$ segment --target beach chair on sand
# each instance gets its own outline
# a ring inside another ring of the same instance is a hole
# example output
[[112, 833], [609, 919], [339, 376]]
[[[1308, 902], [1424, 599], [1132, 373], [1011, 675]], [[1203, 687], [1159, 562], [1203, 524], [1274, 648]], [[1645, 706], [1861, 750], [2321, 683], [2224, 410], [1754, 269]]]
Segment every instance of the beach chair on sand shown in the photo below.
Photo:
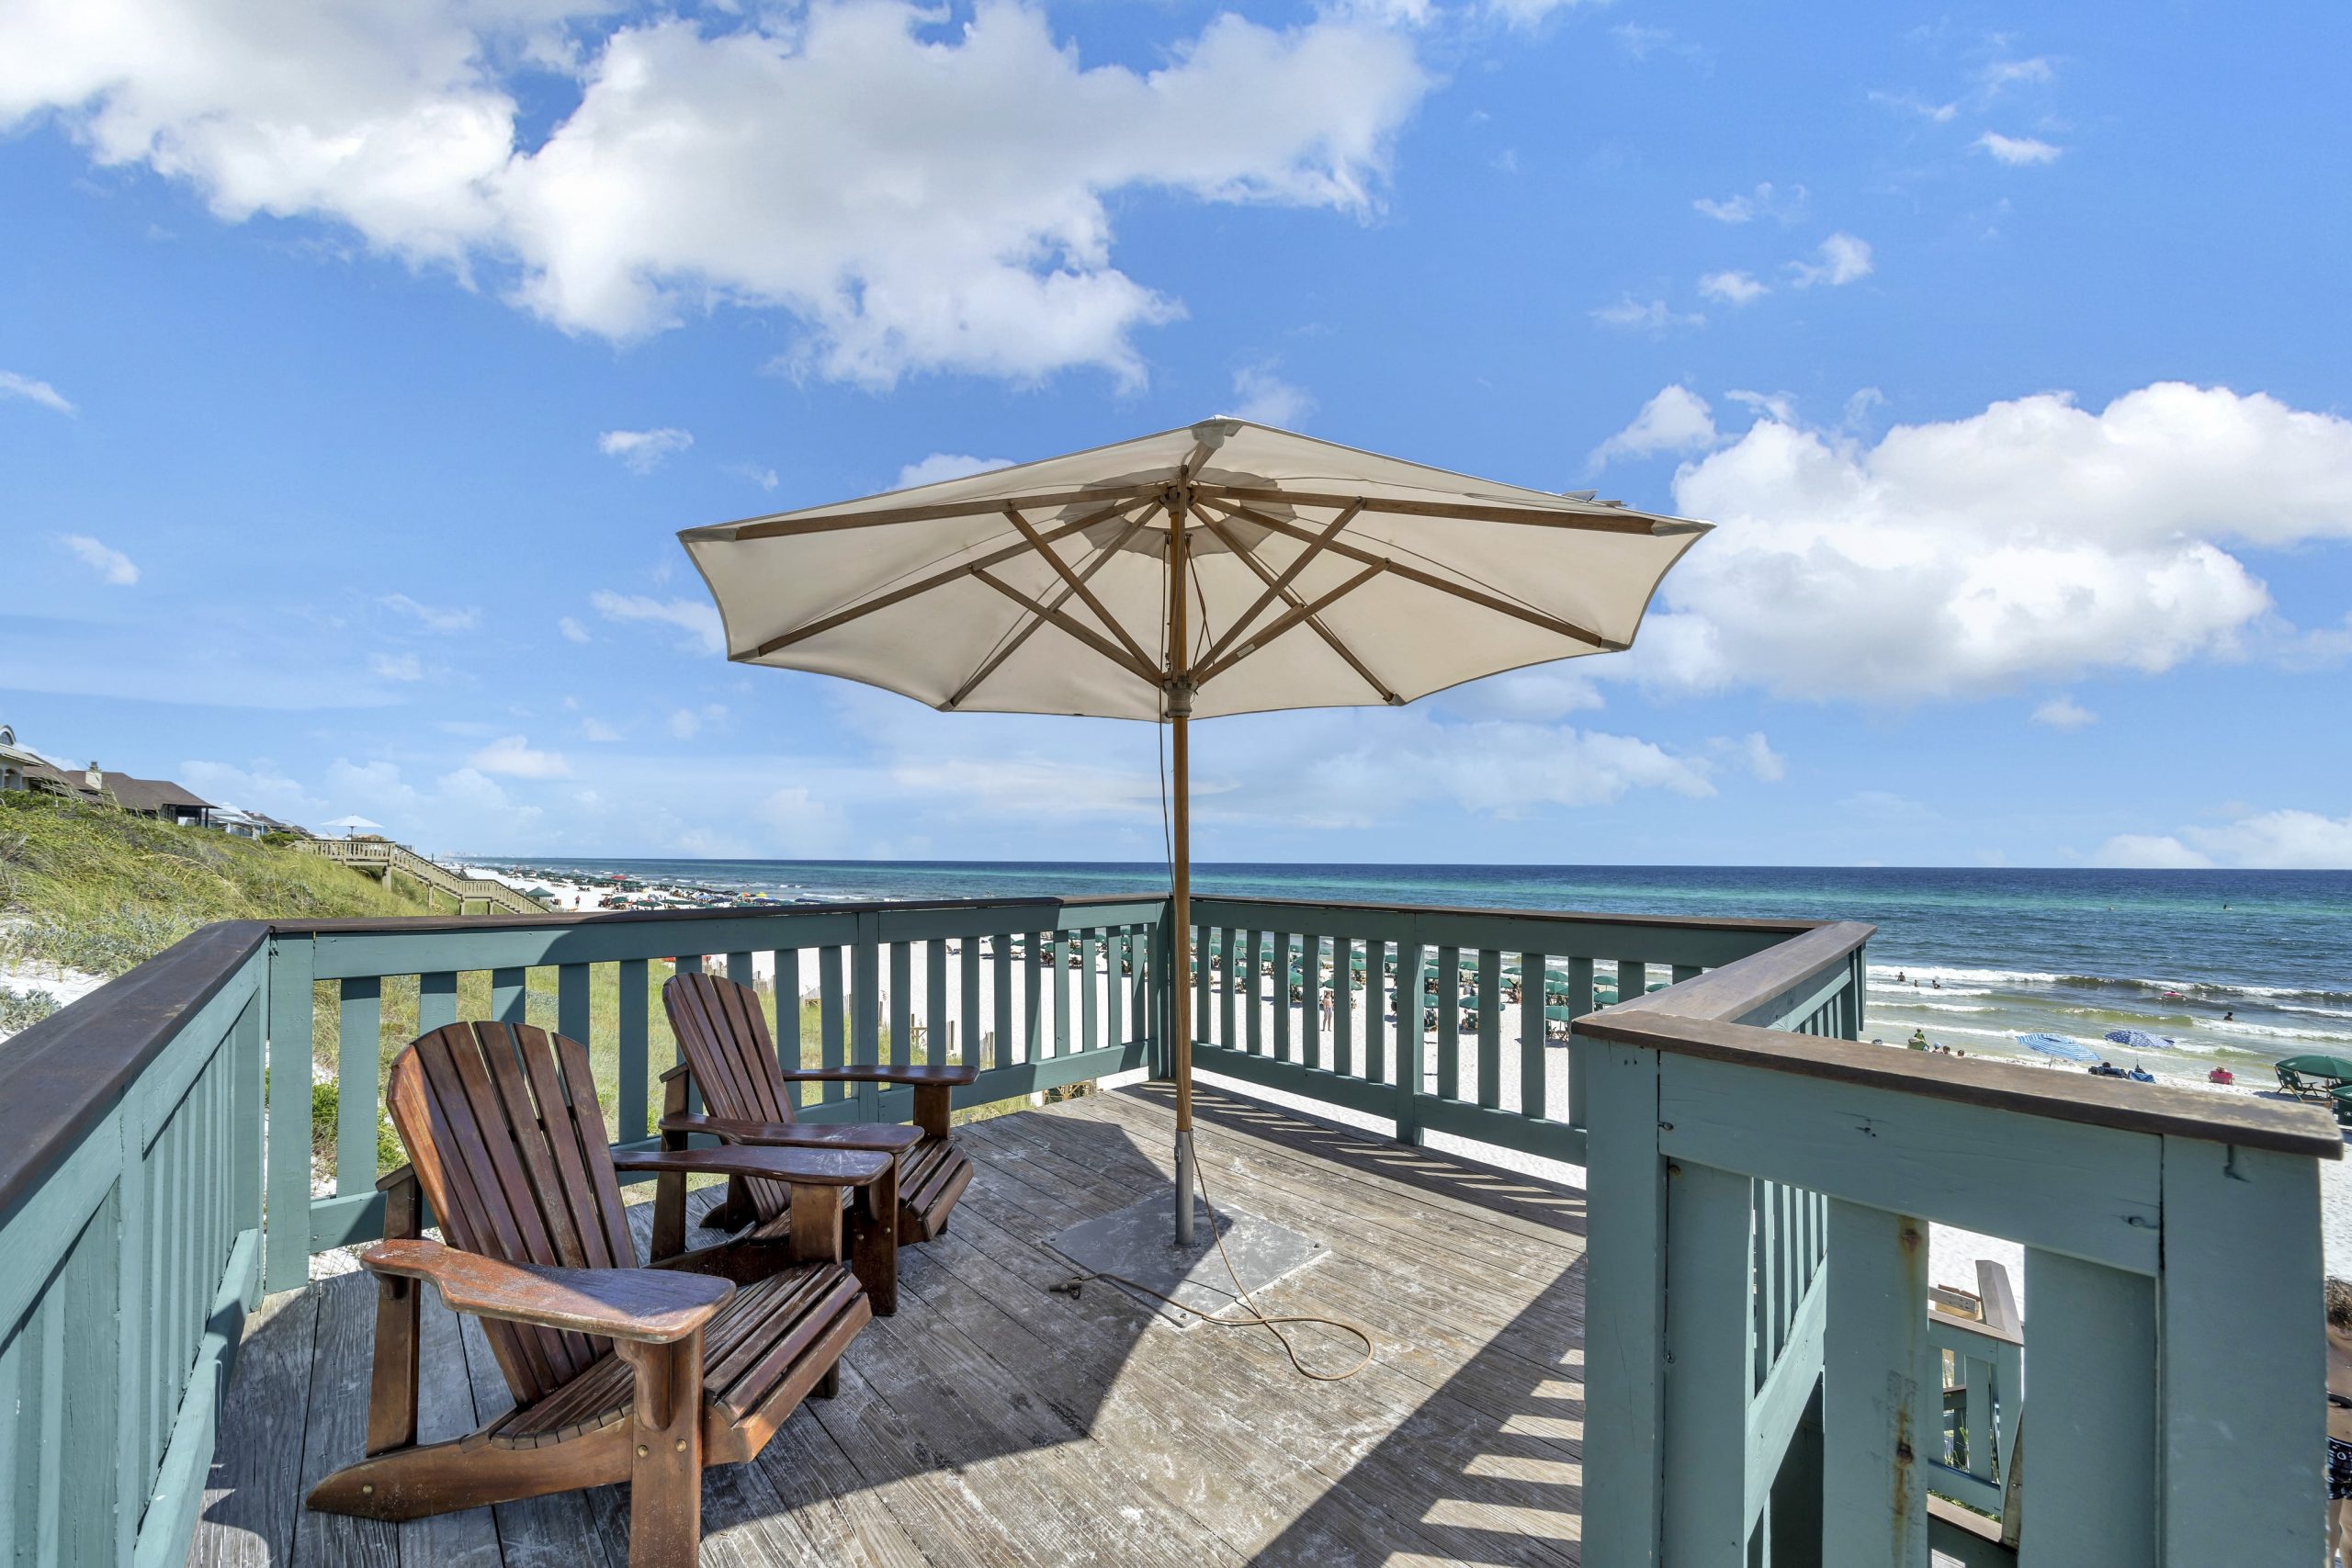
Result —
[[[907, 1064], [786, 1069], [781, 1066], [756, 992], [721, 976], [691, 973], [675, 975], [663, 985], [662, 1002], [685, 1060], [662, 1076], [667, 1089], [662, 1127], [665, 1146], [684, 1146], [687, 1135], [698, 1132], [741, 1145], [880, 1150], [899, 1159], [896, 1240], [910, 1244], [931, 1240], [944, 1230], [949, 1213], [973, 1178], [973, 1163], [950, 1137], [951, 1091], [977, 1080], [977, 1066]], [[913, 1124], [797, 1122], [790, 1083], [804, 1082], [866, 1082], [912, 1087]], [[756, 1223], [755, 1236], [786, 1222], [791, 1194], [783, 1184], [751, 1176], [731, 1180], [727, 1202], [705, 1215], [704, 1225], [728, 1229]], [[657, 1199], [654, 1232], [655, 1257], [683, 1245], [683, 1190], [674, 1201]], [[688, 1111], [688, 1088], [699, 1087], [707, 1108], [701, 1116]]]
[[[629, 1481], [631, 1568], [693, 1564], [698, 1554], [703, 1468], [752, 1460], [806, 1395], [837, 1391], [839, 1358], [874, 1313], [857, 1273], [842, 1260], [842, 1190], [870, 1190], [894, 1200], [895, 1166], [888, 1156], [866, 1151], [721, 1148], [616, 1155], [610, 1149], [584, 1046], [533, 1026], [458, 1022], [419, 1037], [392, 1064], [387, 1100], [412, 1163], [384, 1179], [387, 1237], [360, 1255], [379, 1289], [365, 1458], [329, 1475], [309, 1495], [312, 1509], [398, 1521], [565, 1491]], [[795, 1192], [793, 1234], [781, 1241], [735, 1242], [639, 1269], [616, 1170], [753, 1172]], [[451, 1310], [478, 1316], [515, 1404], [465, 1438], [418, 1444], [420, 1280], [434, 1283]], [[420, 1195], [447, 1242], [422, 1238]]]

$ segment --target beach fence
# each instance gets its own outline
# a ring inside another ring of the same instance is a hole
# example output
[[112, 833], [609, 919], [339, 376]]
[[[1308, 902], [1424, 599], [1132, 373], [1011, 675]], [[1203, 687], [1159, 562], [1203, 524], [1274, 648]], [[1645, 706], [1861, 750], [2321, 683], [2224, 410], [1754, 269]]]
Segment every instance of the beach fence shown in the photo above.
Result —
[[[334, 1078], [344, 1109], [379, 1105], [387, 1052], [459, 1016], [548, 1024], [588, 1045], [624, 1146], [657, 1141], [649, 1091], [673, 1058], [657, 990], [673, 970], [817, 975], [813, 1023], [780, 1029], [780, 1050], [838, 1065], [967, 1059], [981, 1069], [966, 1107], [1169, 1065], [1182, 1028], [1203, 1071], [1313, 1103], [1406, 1145], [1438, 1137], [1585, 1170], [1583, 1341], [1562, 1347], [1556, 1397], [1582, 1415], [1582, 1483], [1566, 1500], [1594, 1564], [1925, 1564], [1929, 1543], [1964, 1562], [2190, 1565], [2315, 1561], [2321, 1540], [2318, 1161], [2342, 1149], [2324, 1113], [1861, 1045], [1867, 926], [1198, 898], [1193, 974], [1171, 973], [1168, 899], [1145, 896], [211, 926], [17, 1037], [0, 1068], [0, 1534], [45, 1562], [172, 1563], [184, 1555], [243, 1320], [261, 1292], [301, 1285], [312, 1253], [381, 1235], [380, 1153], [372, 1116], [312, 1127], [314, 1063]], [[2007, 1340], [1929, 1312], [1928, 1226], [1939, 1222], [2022, 1243], [2028, 1314]], [[798, 1107], [813, 1122], [903, 1119], [906, 1090], [825, 1084]]]

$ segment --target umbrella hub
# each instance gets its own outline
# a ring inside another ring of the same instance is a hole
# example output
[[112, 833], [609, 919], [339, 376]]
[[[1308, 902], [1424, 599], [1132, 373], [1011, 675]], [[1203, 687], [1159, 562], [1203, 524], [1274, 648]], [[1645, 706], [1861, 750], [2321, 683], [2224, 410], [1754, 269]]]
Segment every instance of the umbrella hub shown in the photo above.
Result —
[[1171, 719], [1191, 717], [1196, 684], [1189, 678], [1170, 677], [1162, 682], [1162, 689], [1166, 695], [1166, 716]]

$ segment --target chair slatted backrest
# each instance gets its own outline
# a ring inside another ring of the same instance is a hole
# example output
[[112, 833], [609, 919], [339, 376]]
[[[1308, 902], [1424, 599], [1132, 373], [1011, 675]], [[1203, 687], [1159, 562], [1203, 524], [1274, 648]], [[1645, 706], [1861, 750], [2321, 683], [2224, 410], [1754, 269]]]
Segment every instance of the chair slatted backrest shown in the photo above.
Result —
[[[534, 1026], [459, 1021], [418, 1037], [394, 1060], [388, 1092], [390, 1112], [448, 1245], [505, 1261], [576, 1268], [636, 1267], [637, 1260], [586, 1050], [579, 1043]], [[485, 1319], [482, 1325], [517, 1403], [527, 1404], [560, 1387], [611, 1348], [600, 1337]]]
[[[720, 1117], [787, 1124], [795, 1120], [793, 1098], [779, 1071], [775, 1049], [757, 993], [737, 982], [707, 973], [681, 973], [663, 985], [662, 1000], [673, 1032], [710, 1112]], [[781, 1183], [754, 1179], [747, 1182], [761, 1221], [771, 1220], [786, 1212], [790, 1190]]]

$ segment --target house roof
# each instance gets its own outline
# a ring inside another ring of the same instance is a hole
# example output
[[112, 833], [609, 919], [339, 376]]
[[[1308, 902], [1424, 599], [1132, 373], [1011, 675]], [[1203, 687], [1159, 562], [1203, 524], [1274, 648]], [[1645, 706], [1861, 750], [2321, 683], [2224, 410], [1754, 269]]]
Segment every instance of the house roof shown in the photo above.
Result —
[[211, 804], [171, 781], [141, 779], [122, 773], [107, 773], [103, 775], [108, 788], [125, 809], [143, 811], [170, 807], [210, 809]]
[[43, 781], [77, 798], [98, 799], [109, 793], [117, 804], [128, 810], [152, 811], [167, 807], [209, 809], [212, 805], [171, 781], [138, 779], [129, 774], [101, 771], [106, 789], [102, 792], [89, 788], [84, 769], [60, 769], [43, 762], [25, 769], [28, 778]]

